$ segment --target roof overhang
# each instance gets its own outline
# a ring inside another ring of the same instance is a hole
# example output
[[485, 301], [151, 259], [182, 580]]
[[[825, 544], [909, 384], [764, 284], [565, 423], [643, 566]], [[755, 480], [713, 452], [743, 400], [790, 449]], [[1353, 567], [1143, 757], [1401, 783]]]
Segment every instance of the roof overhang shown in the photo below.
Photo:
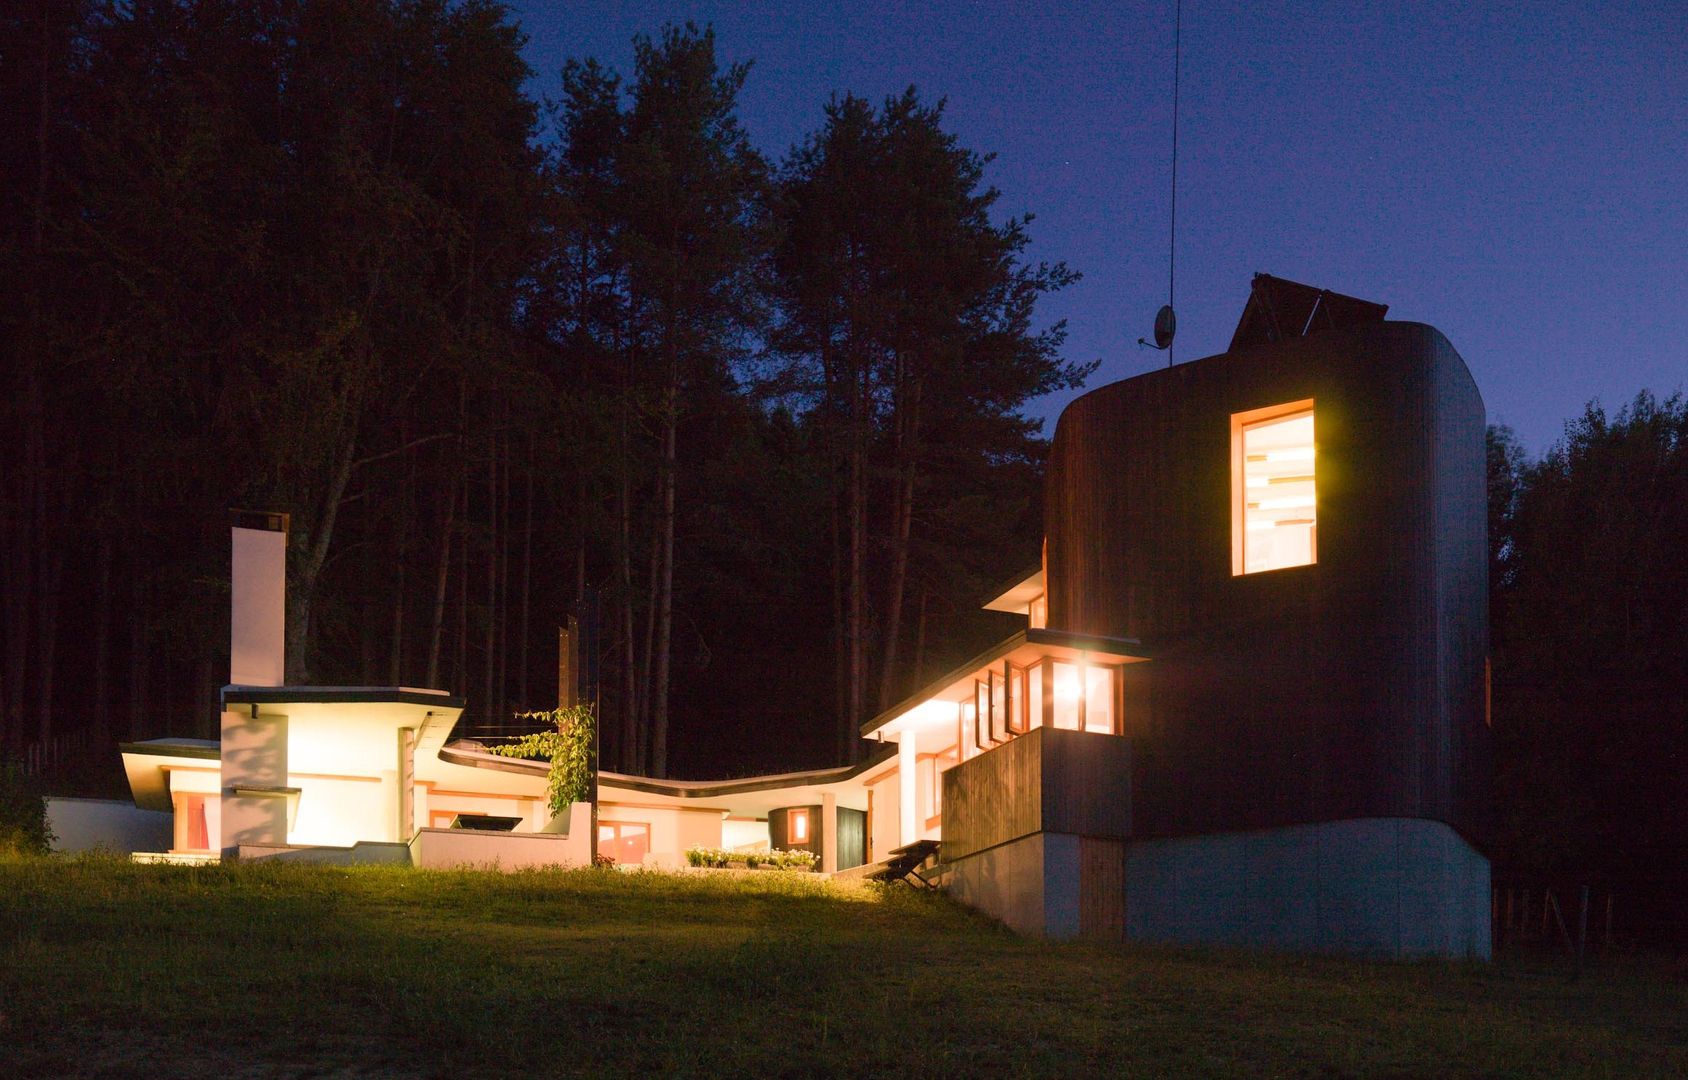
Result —
[[[853, 766], [715, 781], [670, 780], [599, 771], [599, 803], [634, 803], [685, 810], [707, 810], [764, 817], [769, 810], [792, 806], [819, 804], [827, 793], [836, 796], [839, 805], [859, 809], [865, 808], [865, 790], [858, 781], [862, 775], [891, 757], [895, 751], [888, 748]], [[549, 765], [541, 761], [503, 757], [478, 748], [453, 745], [442, 748], [437, 755], [442, 763], [528, 777], [542, 782], [549, 772]]]
[[943, 725], [953, 727], [956, 715], [953, 706], [970, 698], [975, 680], [1006, 660], [1020, 667], [1046, 657], [1077, 662], [1114, 664], [1142, 662], [1151, 658], [1149, 652], [1135, 639], [1112, 638], [1039, 628], [1027, 628], [955, 668], [904, 701], [884, 711], [861, 727], [863, 737], [898, 738], [903, 731]]
[[220, 746], [216, 741], [192, 739], [162, 738], [138, 742], [124, 743], [119, 747], [135, 805], [143, 809], [173, 811], [170, 778], [171, 771], [177, 769], [205, 770], [208, 766], [215, 768], [220, 761]]
[[461, 711], [466, 705], [465, 699], [451, 695], [447, 691], [406, 687], [251, 686], [229, 685], [221, 690], [224, 709], [240, 705], [311, 704], [380, 704], [421, 706], [427, 709]]
[[1020, 614], [1029, 614], [1031, 602], [1046, 591], [1044, 570], [1040, 565], [1015, 577], [997, 588], [990, 599], [981, 606], [986, 610]]

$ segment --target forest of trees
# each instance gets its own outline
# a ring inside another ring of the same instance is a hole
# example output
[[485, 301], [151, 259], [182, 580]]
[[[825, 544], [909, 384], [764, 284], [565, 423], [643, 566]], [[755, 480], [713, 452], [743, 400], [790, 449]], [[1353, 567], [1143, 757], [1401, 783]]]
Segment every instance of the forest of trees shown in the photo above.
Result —
[[1647, 897], [1676, 922], [1668, 931], [1688, 941], [1688, 908], [1682, 903], [1683, 853], [1688, 851], [1688, 401], [1679, 394], [1663, 402], [1644, 392], [1612, 416], [1595, 403], [1567, 424], [1562, 438], [1539, 460], [1530, 460], [1504, 426], [1489, 431], [1492, 712], [1496, 755], [1497, 863], [1503, 872], [1539, 880], [1606, 882]]
[[[115, 782], [114, 740], [213, 733], [227, 650], [228, 508], [290, 513], [289, 679], [299, 682], [435, 686], [467, 696], [466, 731], [498, 730], [516, 710], [554, 702], [557, 627], [590, 587], [601, 606], [604, 763], [620, 770], [693, 777], [834, 764], [860, 753], [854, 725], [1013, 626], [975, 608], [986, 589], [1037, 560], [1044, 435], [1027, 403], [1082, 382], [1094, 368], [1062, 357], [1062, 328], [1038, 323], [1035, 304], [1075, 275], [1028, 259], [1028, 223], [999, 213], [981, 155], [946, 131], [941, 103], [911, 91], [878, 103], [843, 94], [815, 105], [811, 135], [776, 160], [759, 151], [735, 112], [749, 69], [719, 62], [711, 31], [677, 26], [638, 40], [631, 72], [562, 56], [559, 100], [532, 100], [519, 28], [498, 4], [436, 0], [9, 0], [0, 7], [0, 750], [74, 743]], [[1688, 405], [1641, 396], [1613, 417], [1593, 405], [1536, 461], [1501, 427], [1490, 433], [1494, 730], [1499, 861], [1513, 873], [1644, 878], [1688, 846]]]
[[760, 154], [735, 115], [748, 67], [721, 64], [710, 30], [676, 26], [637, 40], [632, 72], [563, 57], [560, 100], [532, 101], [519, 28], [498, 4], [408, 0], [315, 0], [308, 2], [9, 3], [0, 12], [0, 282], [5, 360], [0, 408], [0, 738], [11, 753], [77, 736], [96, 760], [118, 739], [213, 733], [226, 653], [228, 508], [290, 513], [288, 676], [294, 683], [427, 685], [467, 696], [466, 730], [489, 730], [556, 697], [556, 629], [590, 586], [601, 610], [605, 764], [658, 775], [815, 766], [853, 758], [859, 720], [1001, 633], [1003, 618], [975, 611], [986, 588], [1037, 559], [1042, 432], [1024, 405], [1089, 374], [1060, 356], [1062, 329], [1035, 323], [1036, 300], [1074, 275], [1026, 259], [1027, 223], [997, 214], [983, 158], [945, 131], [942, 106], [911, 91], [878, 104], [846, 95], [815, 104], [814, 133], [778, 161]]

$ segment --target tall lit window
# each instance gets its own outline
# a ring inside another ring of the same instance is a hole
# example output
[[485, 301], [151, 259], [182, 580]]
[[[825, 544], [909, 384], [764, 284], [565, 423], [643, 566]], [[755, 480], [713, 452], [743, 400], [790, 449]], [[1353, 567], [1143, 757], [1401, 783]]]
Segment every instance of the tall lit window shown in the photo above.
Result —
[[1233, 469], [1233, 574], [1245, 574], [1316, 563], [1316, 503], [1314, 418], [1313, 401], [1307, 400], [1241, 414], [1232, 417]]
[[810, 826], [809, 811], [805, 809], [791, 809], [788, 815], [788, 841], [792, 844], [807, 844], [810, 839]]

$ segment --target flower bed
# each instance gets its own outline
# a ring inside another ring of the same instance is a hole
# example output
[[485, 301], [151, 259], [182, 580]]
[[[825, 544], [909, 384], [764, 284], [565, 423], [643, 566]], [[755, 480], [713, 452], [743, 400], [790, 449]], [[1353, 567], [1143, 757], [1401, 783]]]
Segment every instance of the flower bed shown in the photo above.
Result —
[[693, 867], [768, 869], [802, 871], [813, 871], [818, 860], [815, 852], [806, 850], [782, 850], [751, 852], [740, 852], [700, 847], [687, 849], [686, 856], [688, 864]]

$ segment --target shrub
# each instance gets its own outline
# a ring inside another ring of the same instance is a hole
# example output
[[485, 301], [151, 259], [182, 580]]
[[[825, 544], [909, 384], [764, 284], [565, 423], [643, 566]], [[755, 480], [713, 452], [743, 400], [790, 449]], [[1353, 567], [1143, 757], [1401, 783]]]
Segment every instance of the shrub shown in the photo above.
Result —
[[45, 802], [41, 794], [17, 766], [10, 762], [0, 761], [0, 854], [47, 854], [54, 837], [47, 824]]

